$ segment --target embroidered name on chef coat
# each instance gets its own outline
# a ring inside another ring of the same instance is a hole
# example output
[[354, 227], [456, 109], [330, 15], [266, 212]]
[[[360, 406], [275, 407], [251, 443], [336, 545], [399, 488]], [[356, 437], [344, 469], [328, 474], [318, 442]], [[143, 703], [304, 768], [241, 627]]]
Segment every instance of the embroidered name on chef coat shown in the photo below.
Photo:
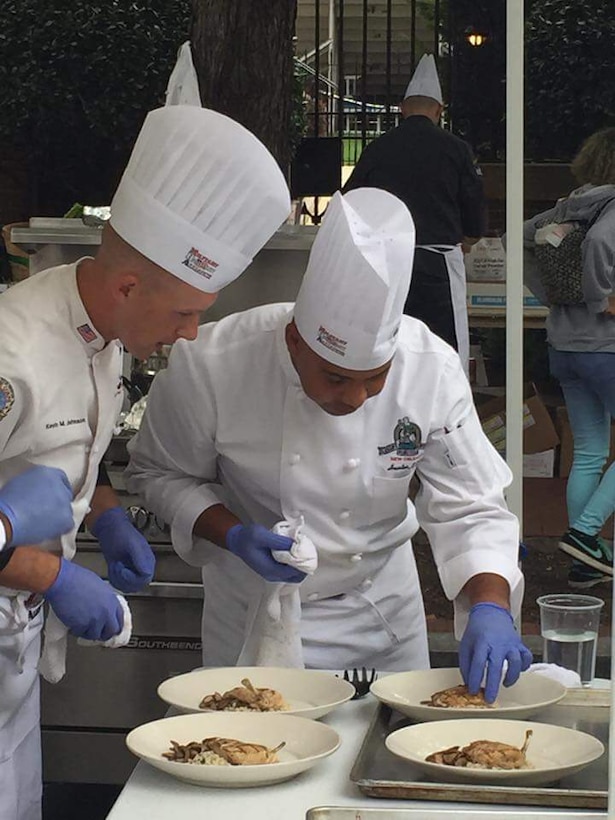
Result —
[[14, 404], [15, 396], [13, 388], [10, 382], [4, 378], [0, 377], [0, 420], [4, 418], [11, 410]]
[[393, 443], [383, 446], [378, 446], [378, 454], [385, 457], [389, 465], [386, 469], [390, 471], [405, 470], [422, 455], [421, 441], [422, 435], [419, 426], [407, 417], [403, 417], [397, 421], [393, 431]]
[[46, 424], [44, 428], [48, 430], [51, 429], [67, 427], [75, 425], [85, 424], [86, 420], [83, 416], [82, 418], [69, 418], [64, 420], [60, 420]]

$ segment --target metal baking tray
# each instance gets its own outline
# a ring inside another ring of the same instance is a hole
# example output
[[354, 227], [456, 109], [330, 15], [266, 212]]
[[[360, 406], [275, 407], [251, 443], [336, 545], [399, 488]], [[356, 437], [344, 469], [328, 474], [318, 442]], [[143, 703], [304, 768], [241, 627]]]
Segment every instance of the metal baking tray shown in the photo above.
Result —
[[393, 755], [385, 746], [385, 737], [393, 731], [416, 722], [381, 703], [368, 730], [349, 777], [364, 794], [374, 797], [397, 799], [429, 800], [516, 805], [525, 805], [606, 810], [608, 801], [609, 716], [610, 694], [608, 690], [584, 690], [574, 689], [557, 704], [539, 713], [533, 720], [572, 728], [589, 733], [600, 740], [606, 747], [602, 757], [581, 771], [547, 786], [511, 786], [434, 782], [411, 764]]
[[[474, 809], [466, 811], [457, 809], [427, 810], [423, 808], [375, 808], [322, 806], [309, 809], [306, 815], [306, 820], [479, 820], [483, 818], [491, 820], [497, 815], [497, 820], [534, 820], [538, 816], [535, 811], [527, 810], [511, 811], [505, 808], [501, 810], [495, 810]], [[548, 815], [544, 815], [547, 820], [604, 820], [604, 812], [572, 812], [549, 811]]]

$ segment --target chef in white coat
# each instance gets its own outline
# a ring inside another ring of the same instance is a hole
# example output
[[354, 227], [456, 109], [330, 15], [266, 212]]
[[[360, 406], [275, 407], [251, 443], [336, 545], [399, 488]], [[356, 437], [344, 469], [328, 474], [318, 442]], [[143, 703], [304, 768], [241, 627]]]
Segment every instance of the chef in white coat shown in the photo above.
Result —
[[[203, 661], [205, 665], [235, 665], [267, 581], [301, 582], [303, 656], [307, 667], [328, 668], [368, 666], [383, 670], [427, 669], [429, 662], [425, 616], [411, 539], [420, 524], [428, 535], [445, 593], [454, 603], [462, 673], [475, 692], [487, 669], [487, 698], [494, 700], [506, 661], [505, 684], [511, 684], [532, 659], [512, 624], [522, 599], [523, 581], [517, 564], [518, 522], [506, 507], [502, 493], [512, 474], [482, 432], [458, 354], [419, 321], [402, 314], [411, 274], [415, 230], [408, 210], [395, 196], [378, 189], [361, 189], [333, 197], [315, 240], [296, 304], [267, 304], [202, 327], [194, 344], [176, 344], [167, 369], [154, 379], [141, 429], [129, 446], [128, 485], [171, 525], [174, 548], [188, 563], [204, 568]], [[309, 578], [272, 558], [282, 539], [269, 531], [277, 521], [304, 518], [303, 532], [318, 549], [318, 569]], [[409, 501], [409, 484], [415, 474], [421, 482], [414, 504]]]
[[[63, 672], [63, 656], [58, 657], [58, 640], [65, 640], [66, 631], [87, 639], [106, 640], [124, 630], [124, 612], [114, 589], [131, 592], [151, 581], [155, 559], [148, 544], [132, 525], [98, 467], [111, 438], [123, 400], [121, 376], [123, 347], [138, 358], [147, 358], [158, 345], [196, 338], [200, 313], [213, 303], [219, 290], [238, 276], [288, 215], [290, 202], [286, 183], [273, 157], [249, 131], [223, 115], [192, 106], [171, 106], [148, 114], [111, 206], [112, 215], [96, 257], [46, 270], [11, 288], [0, 297], [0, 513], [6, 508], [2, 499], [17, 478], [26, 479], [33, 465], [65, 471], [72, 507], [69, 525], [37, 531], [13, 550], [0, 571], [0, 820], [37, 820], [40, 816], [41, 783], [38, 678], [43, 599], [51, 606], [40, 670], [55, 680]], [[73, 562], [76, 531], [84, 520], [98, 540], [107, 564], [110, 584]]]

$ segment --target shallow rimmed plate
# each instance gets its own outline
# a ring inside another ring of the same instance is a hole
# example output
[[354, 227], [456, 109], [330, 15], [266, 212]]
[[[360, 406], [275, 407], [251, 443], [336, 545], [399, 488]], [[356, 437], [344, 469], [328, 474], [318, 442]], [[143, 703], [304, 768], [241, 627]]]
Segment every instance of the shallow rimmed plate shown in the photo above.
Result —
[[212, 710], [200, 709], [199, 704], [205, 696], [217, 692], [222, 693], [240, 685], [243, 678], [248, 678], [256, 688], [266, 687], [279, 691], [290, 707], [282, 712], [269, 712], [273, 715], [297, 715], [316, 720], [351, 699], [356, 692], [352, 685], [330, 673], [314, 670], [268, 667], [221, 667], [219, 668], [201, 669], [168, 679], [160, 684], [157, 691], [161, 699], [184, 712], [208, 713]]
[[[198, 785], [216, 787], [244, 787], [266, 785], [290, 779], [315, 765], [322, 759], [332, 754], [340, 746], [340, 738], [337, 732], [327, 725], [301, 717], [286, 714], [273, 716], [265, 713], [226, 712], [210, 712], [199, 714], [186, 714], [154, 721], [138, 727], [127, 734], [126, 743], [131, 752], [151, 765], [176, 778]], [[162, 754], [170, 748], [171, 740], [184, 744], [211, 736], [225, 737], [264, 745], [272, 749], [284, 741], [287, 745], [278, 753], [279, 763], [257, 765], [223, 766], [181, 763], [165, 759]]]
[[558, 702], [566, 695], [567, 689], [560, 683], [543, 675], [531, 672], [523, 673], [514, 685], [500, 688], [495, 706], [483, 708], [446, 708], [424, 705], [421, 701], [429, 700], [434, 693], [464, 683], [458, 668], [449, 668], [397, 673], [383, 677], [372, 684], [371, 691], [376, 698], [415, 720], [422, 721], [447, 720], [458, 717], [487, 718], [525, 719]]
[[[477, 782], [485, 784], [519, 786], [548, 784], [583, 769], [603, 754], [604, 746], [600, 741], [588, 734], [565, 727], [547, 724], [514, 720], [486, 719], [461, 719], [414, 724], [391, 733], [385, 740], [387, 748], [394, 754], [409, 761], [434, 780], [453, 782]], [[464, 746], [476, 740], [488, 740], [502, 742], [521, 748], [527, 728], [533, 731], [526, 757], [532, 768], [513, 770], [492, 770], [450, 766], [426, 762], [425, 758], [432, 753], [456, 746]]]

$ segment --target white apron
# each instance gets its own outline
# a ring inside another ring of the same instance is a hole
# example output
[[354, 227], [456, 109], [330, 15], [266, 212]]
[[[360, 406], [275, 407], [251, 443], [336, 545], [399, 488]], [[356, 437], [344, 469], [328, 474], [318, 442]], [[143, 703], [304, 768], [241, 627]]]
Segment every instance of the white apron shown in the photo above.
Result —
[[462, 251], [460, 245], [419, 245], [415, 247], [441, 255], [444, 259], [446, 265], [450, 287], [455, 329], [459, 355], [467, 376], [469, 371], [469, 333], [467, 307], [466, 282], [466, 274]]

